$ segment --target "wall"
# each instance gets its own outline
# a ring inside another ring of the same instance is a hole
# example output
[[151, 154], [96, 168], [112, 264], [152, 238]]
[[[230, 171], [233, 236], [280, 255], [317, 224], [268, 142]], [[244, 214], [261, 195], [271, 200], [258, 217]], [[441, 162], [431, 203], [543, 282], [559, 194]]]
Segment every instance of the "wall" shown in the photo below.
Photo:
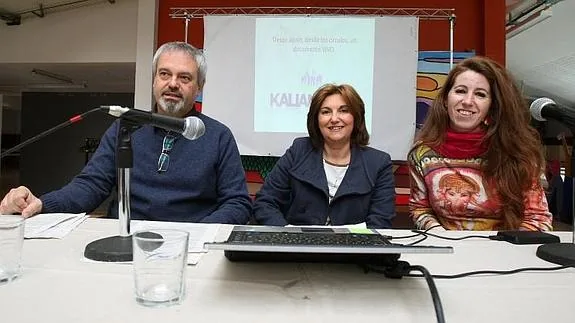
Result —
[[[454, 51], [474, 51], [481, 56], [486, 54], [504, 64], [505, 60], [505, 2], [500, 0], [389, 0], [385, 1], [365, 0], [352, 1], [348, 0], [318, 0], [314, 1], [288, 0], [265, 1], [261, 0], [205, 0], [201, 1], [179, 0], [162, 0], [159, 6], [158, 27], [158, 44], [176, 40], [184, 40], [185, 30], [184, 19], [169, 18], [170, 8], [181, 7], [306, 7], [373, 7], [396, 8], [428, 8], [455, 9], [456, 19], [454, 38]], [[449, 22], [445, 20], [421, 20], [419, 32], [419, 50], [449, 50]], [[203, 19], [195, 19], [189, 22], [189, 42], [198, 47], [203, 47]]]
[[51, 63], [110, 62], [132, 62], [136, 61], [137, 18], [138, 0], [124, 0], [111, 4], [105, 2], [100, 4], [47, 14], [44, 18], [32, 18], [25, 20], [18, 26], [0, 26], [0, 36], [1, 44], [0, 63], [32, 63], [36, 62]]
[[[87, 138], [99, 139], [112, 122], [116, 119], [103, 113], [97, 112], [85, 117], [83, 121], [57, 131], [23, 148], [20, 155], [20, 182], [31, 189], [37, 196], [60, 187], [68, 182], [81, 171], [86, 161], [86, 155], [84, 148]], [[126, 106], [133, 106], [133, 94], [129, 93], [63, 93], [41, 92], [24, 92], [22, 98], [22, 120], [27, 121], [22, 123], [22, 141], [27, 139], [61, 123], [73, 116], [89, 110], [98, 105], [115, 104]]]
[[[2, 113], [2, 135], [20, 135], [20, 110], [4, 107]], [[4, 102], [6, 102], [7, 96], [4, 96]]]
[[151, 92], [152, 84], [152, 65], [151, 63], [156, 46], [156, 41], [157, 35], [156, 33], [158, 0], [138, 0], [137, 17], [137, 32], [136, 55], [135, 88], [135, 94], [134, 107], [138, 109], [151, 110], [152, 104], [152, 96]]

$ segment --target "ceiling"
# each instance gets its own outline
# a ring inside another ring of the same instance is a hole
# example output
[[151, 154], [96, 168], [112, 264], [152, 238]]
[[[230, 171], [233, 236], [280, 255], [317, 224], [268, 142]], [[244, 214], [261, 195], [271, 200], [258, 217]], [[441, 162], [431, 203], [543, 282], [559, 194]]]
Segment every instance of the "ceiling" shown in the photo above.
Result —
[[564, 0], [562, 1], [553, 1], [553, 5], [542, 14], [540, 21], [526, 31], [508, 39], [506, 44], [507, 66], [519, 81], [525, 93], [531, 96], [547, 96], [566, 106], [575, 107], [575, 41], [571, 33], [575, 28], [575, 20], [572, 15], [575, 11], [575, 0]]
[[[85, 63], [0, 63], [0, 92], [8, 95], [21, 93], [21, 91], [64, 90], [71, 90], [97, 92], [133, 92], [135, 81], [135, 63], [95, 63], [91, 64]], [[48, 72], [51, 76], [47, 76], [43, 71]]]
[[[11, 109], [20, 109], [11, 98], [7, 99], [5, 97], [20, 96], [22, 91], [67, 91], [112, 92], [133, 92], [135, 83], [135, 63], [0, 63], [0, 94], [4, 94], [5, 107]], [[4, 17], [4, 21], [0, 20], [0, 28], [18, 28], [18, 26], [7, 26], [5, 20], [9, 18], [10, 13], [21, 14], [21, 23], [25, 24], [27, 20], [40, 19], [36, 14], [41, 14], [40, 7], [40, 2], [45, 9], [44, 14], [48, 15], [55, 12], [64, 12], [74, 14], [73, 9], [84, 6], [88, 6], [105, 2], [116, 2], [108, 0], [86, 0], [82, 1], [62, 0], [0, 0], [0, 18]], [[46, 71], [54, 77], [47, 76], [41, 71]], [[53, 8], [52, 7], [68, 3], [72, 4]], [[40, 69], [40, 73], [33, 73]], [[33, 9], [36, 13], [32, 13]]]
[[[508, 11], [508, 17], [517, 17], [532, 5], [552, 6], [544, 13], [550, 17], [507, 40], [507, 65], [519, 81], [526, 95], [539, 96], [548, 96], [565, 105], [575, 106], [575, 44], [569, 31], [575, 30], [575, 19], [571, 16], [575, 9], [575, 0], [506, 0]], [[132, 92], [134, 88], [135, 63], [63, 64], [0, 64], [0, 94], [19, 96], [22, 90], [47, 90], [51, 83], [64, 83], [48, 77], [32, 73], [32, 69], [40, 69], [67, 77], [73, 84], [88, 85], [83, 89], [69, 89], [74, 91], [109, 92]], [[65, 6], [55, 9], [46, 9], [46, 15], [55, 10], [62, 11], [69, 10], [75, 6], [87, 6], [98, 3], [107, 2], [113, 3], [113, 0], [87, 0], [83, 1], [59, 0], [0, 0], [0, 18], [8, 12], [15, 13], [22, 13], [22, 24], [28, 19], [41, 19], [29, 10], [39, 9], [39, 3], [43, 3], [44, 8], [59, 4], [75, 2], [74, 6]], [[5, 26], [4, 22], [0, 20], [0, 28], [14, 28]], [[43, 88], [36, 88], [40, 83]], [[538, 13], [536, 9], [531, 14]]]
[[9, 13], [22, 14], [22, 20], [28, 19], [37, 16], [33, 13], [31, 13], [32, 10], [41, 14], [41, 7], [43, 7], [46, 14], [53, 12], [69, 10], [75, 8], [92, 5], [104, 2], [108, 2], [112, 4], [116, 2], [115, 0], [2, 0], [0, 3], [0, 12], [4, 11]]

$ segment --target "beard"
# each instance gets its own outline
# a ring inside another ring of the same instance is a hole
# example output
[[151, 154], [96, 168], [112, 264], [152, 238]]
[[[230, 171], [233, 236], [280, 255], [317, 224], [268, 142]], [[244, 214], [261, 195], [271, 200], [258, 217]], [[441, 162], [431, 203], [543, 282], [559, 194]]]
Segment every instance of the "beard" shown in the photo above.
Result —
[[185, 105], [185, 101], [184, 99], [177, 101], [167, 100], [162, 97], [158, 100], [158, 102], [159, 106], [166, 112], [172, 115], [179, 115], [184, 109]]

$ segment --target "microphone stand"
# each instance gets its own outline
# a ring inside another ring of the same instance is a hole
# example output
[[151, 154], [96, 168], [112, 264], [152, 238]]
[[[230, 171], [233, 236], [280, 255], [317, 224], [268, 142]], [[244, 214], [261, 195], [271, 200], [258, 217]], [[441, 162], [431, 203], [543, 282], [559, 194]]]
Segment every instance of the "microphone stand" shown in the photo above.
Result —
[[[544, 244], [538, 247], [536, 253], [537, 256], [542, 259], [553, 263], [565, 266], [575, 267], [575, 177], [571, 174], [572, 187], [571, 196], [571, 213], [573, 222], [572, 223], [573, 227], [572, 229], [573, 233], [571, 243], [554, 243]], [[574, 150], [572, 150], [570, 162], [572, 169], [575, 167], [575, 157]], [[572, 139], [572, 149], [575, 148], [575, 138]], [[575, 134], [575, 129], [570, 129], [572, 134]]]
[[92, 113], [100, 110], [100, 108], [95, 108], [81, 114], [77, 115], [62, 123], [28, 139], [21, 143], [5, 151], [0, 154], [0, 159], [1, 159], [16, 151], [18, 151], [22, 148], [37, 141], [42, 138], [70, 125], [83, 120], [86, 116]]
[[89, 259], [97, 261], [110, 262], [127, 262], [133, 260], [132, 238], [130, 234], [130, 170], [133, 166], [133, 155], [131, 143], [131, 134], [141, 126], [136, 123], [123, 118], [120, 121], [117, 139], [116, 154], [117, 171], [118, 183], [117, 182], [120, 234], [117, 236], [112, 236], [93, 241], [86, 246], [84, 256]]

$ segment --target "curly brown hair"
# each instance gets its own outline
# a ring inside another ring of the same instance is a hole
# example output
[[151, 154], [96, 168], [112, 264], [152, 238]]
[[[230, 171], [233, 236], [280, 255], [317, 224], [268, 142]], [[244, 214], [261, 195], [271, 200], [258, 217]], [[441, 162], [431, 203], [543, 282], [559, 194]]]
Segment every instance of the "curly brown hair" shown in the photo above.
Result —
[[526, 100], [522, 96], [512, 76], [503, 66], [489, 58], [477, 56], [462, 61], [450, 71], [444, 85], [440, 90], [429, 111], [418, 137], [416, 147], [422, 144], [434, 147], [444, 142], [445, 134], [449, 126], [449, 118], [446, 106], [448, 95], [454, 85], [456, 78], [462, 73], [469, 70], [482, 74], [489, 82], [492, 100], [488, 115], [489, 122], [485, 139], [488, 149], [483, 158], [482, 170], [486, 182], [494, 186], [501, 200], [501, 213], [503, 217], [505, 229], [517, 229], [524, 216], [524, 194], [535, 185], [540, 185], [538, 179], [544, 167], [544, 160], [541, 142], [538, 132], [530, 124], [530, 115]]
[[327, 97], [336, 94], [340, 94], [348, 106], [354, 119], [354, 126], [352, 131], [350, 140], [352, 145], [356, 144], [361, 146], [365, 146], [369, 144], [369, 134], [366, 127], [365, 118], [365, 106], [363, 101], [358, 93], [351, 85], [345, 84], [338, 85], [334, 84], [325, 84], [316, 90], [310, 101], [310, 107], [307, 116], [307, 125], [308, 133], [313, 145], [317, 149], [323, 149], [324, 140], [319, 127], [318, 115], [322, 107], [321, 105]]

